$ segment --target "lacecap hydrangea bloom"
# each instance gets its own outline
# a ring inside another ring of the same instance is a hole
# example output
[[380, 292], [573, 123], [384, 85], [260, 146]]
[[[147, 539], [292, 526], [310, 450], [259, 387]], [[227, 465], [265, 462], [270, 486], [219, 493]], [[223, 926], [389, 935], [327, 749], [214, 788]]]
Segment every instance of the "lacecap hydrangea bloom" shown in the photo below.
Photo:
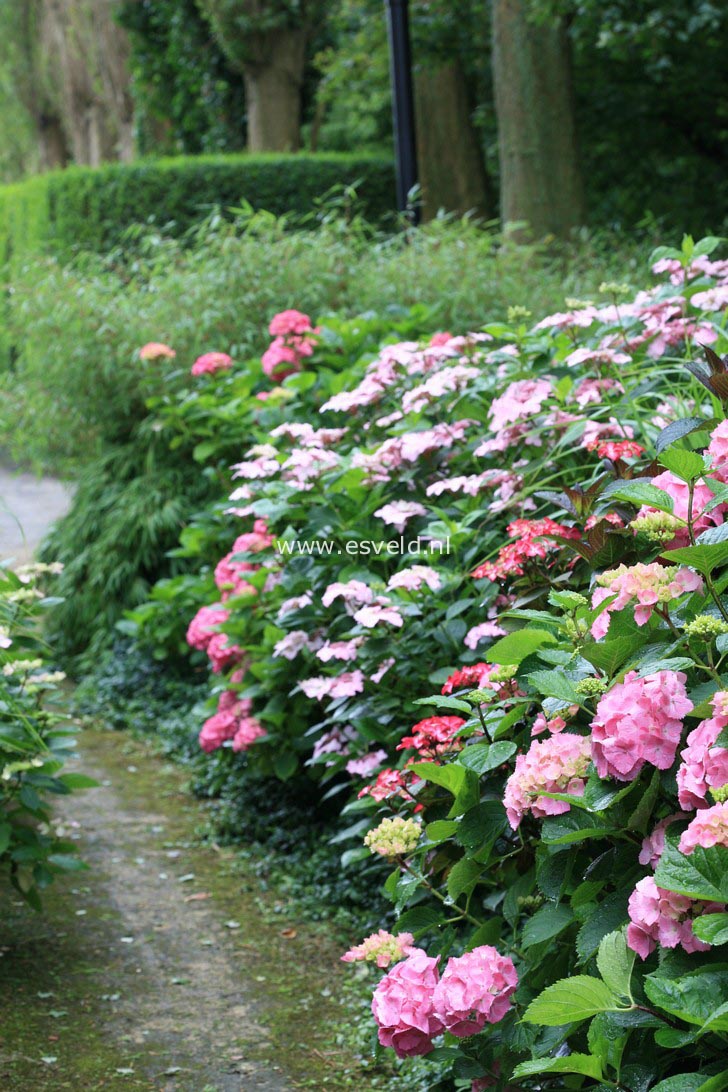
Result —
[[623, 682], [615, 685], [600, 699], [592, 725], [592, 757], [600, 778], [610, 777], [627, 782], [636, 779], [646, 762], [660, 769], [667, 769], [673, 764], [681, 735], [683, 718], [692, 711], [693, 705], [686, 693], [684, 673], [664, 670], [639, 678], [634, 670], [626, 675]]
[[720, 505], [706, 513], [705, 508], [713, 499], [714, 495], [703, 479], [699, 479], [694, 485], [691, 502], [691, 487], [671, 472], [666, 471], [649, 480], [651, 484], [669, 495], [673, 503], [672, 517], [650, 506], [644, 506], [640, 509], [632, 526], [636, 529], [640, 529], [640, 521], [652, 515], [659, 515], [662, 522], [672, 520], [674, 535], [670, 544], [677, 547], [689, 544], [688, 515], [691, 510], [693, 525], [693, 531], [696, 536], [710, 527], [722, 524], [725, 505]]
[[720, 691], [714, 695], [712, 701], [714, 716], [701, 722], [687, 737], [687, 746], [681, 753], [682, 763], [677, 773], [678, 797], [681, 808], [686, 811], [707, 807], [709, 794], [724, 789], [728, 784], [728, 747], [716, 745], [719, 738], [728, 725], [728, 692]]
[[528, 810], [538, 819], [570, 811], [570, 803], [545, 797], [542, 793], [562, 793], [578, 796], [583, 795], [587, 768], [589, 764], [591, 747], [589, 738], [569, 733], [561, 733], [531, 744], [528, 752], [518, 756], [514, 772], [507, 781], [504, 796], [504, 802], [510, 826], [515, 830]]
[[213, 351], [204, 354], [196, 359], [191, 369], [191, 375], [196, 376], [204, 374], [214, 374], [220, 371], [229, 370], [233, 365], [233, 358], [226, 353]]
[[664, 948], [674, 948], [680, 945], [687, 952], [706, 951], [710, 946], [695, 936], [693, 929], [693, 919], [703, 914], [724, 910], [722, 905], [696, 901], [658, 887], [651, 875], [639, 881], [629, 899], [628, 910], [630, 921], [627, 931], [627, 944], [644, 960], [659, 945]]
[[518, 978], [512, 959], [502, 955], [492, 946], [482, 945], [459, 957], [450, 958], [433, 994], [433, 1005], [436, 1017], [450, 1033], [460, 1038], [476, 1034], [488, 1023], [493, 1024], [503, 1019], [511, 1005], [511, 997], [518, 985]]
[[422, 831], [421, 825], [417, 820], [396, 816], [383, 819], [379, 825], [367, 833], [364, 839], [364, 843], [372, 853], [391, 858], [408, 855], [414, 851], [419, 841]]
[[385, 930], [381, 929], [376, 933], [370, 935], [359, 944], [354, 946], [341, 956], [342, 962], [355, 962], [362, 961], [375, 963], [379, 968], [385, 968], [411, 954], [420, 950], [414, 947], [414, 938], [412, 934], [404, 932], [395, 936]]
[[615, 599], [606, 607], [593, 623], [591, 629], [592, 636], [597, 640], [603, 638], [608, 632], [611, 613], [622, 610], [631, 603], [636, 603], [634, 614], [636, 625], [641, 626], [646, 624], [656, 606], [674, 601], [689, 592], [702, 590], [703, 582], [700, 576], [688, 568], [675, 566], [663, 566], [656, 562], [649, 564], [640, 563], [630, 566], [622, 565], [615, 569], [606, 571], [596, 578], [597, 587], [592, 594], [592, 609], [615, 594]]

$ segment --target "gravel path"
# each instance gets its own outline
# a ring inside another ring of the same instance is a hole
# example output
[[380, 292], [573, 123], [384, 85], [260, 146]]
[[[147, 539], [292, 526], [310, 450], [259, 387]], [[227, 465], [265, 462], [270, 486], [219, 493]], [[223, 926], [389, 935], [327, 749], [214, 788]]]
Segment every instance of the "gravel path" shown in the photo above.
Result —
[[17, 565], [30, 560], [51, 524], [66, 512], [71, 503], [71, 491], [68, 486], [54, 479], [37, 477], [29, 473], [19, 472], [0, 465], [0, 561], [12, 557]]

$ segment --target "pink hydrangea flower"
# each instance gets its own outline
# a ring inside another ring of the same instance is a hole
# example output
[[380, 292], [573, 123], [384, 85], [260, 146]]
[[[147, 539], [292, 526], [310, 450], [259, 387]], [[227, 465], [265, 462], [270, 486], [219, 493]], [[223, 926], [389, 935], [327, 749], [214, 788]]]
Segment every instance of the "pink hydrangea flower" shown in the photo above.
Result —
[[628, 354], [607, 348], [594, 348], [582, 347], [573, 351], [565, 358], [564, 363], [571, 367], [593, 362], [601, 365], [606, 364], [620, 365], [630, 363], [632, 358]]
[[257, 739], [266, 735], [265, 730], [257, 719], [253, 717], [244, 717], [240, 719], [237, 730], [232, 742], [232, 747], [233, 751], [238, 752], [247, 750]]
[[624, 389], [621, 383], [611, 378], [586, 378], [576, 385], [573, 390], [573, 398], [582, 409], [590, 403], [601, 404], [604, 400], [604, 396], [610, 391], [617, 393], [624, 393]]
[[367, 584], [354, 579], [345, 583], [335, 582], [329, 585], [325, 590], [322, 596], [322, 604], [327, 607], [338, 598], [342, 598], [347, 608], [356, 605], [370, 604], [374, 598], [374, 594]]
[[388, 756], [386, 751], [380, 749], [358, 758], [351, 759], [347, 762], [345, 767], [346, 771], [353, 776], [367, 777], [372, 773], [387, 760]]
[[714, 716], [701, 722], [687, 737], [687, 746], [681, 753], [682, 763], [677, 773], [678, 797], [681, 808], [687, 811], [708, 806], [708, 793], [712, 790], [719, 790], [728, 785], [728, 748], [716, 746], [717, 739], [728, 725], [728, 691], [719, 691], [712, 698]]
[[509, 385], [504, 393], [492, 402], [489, 411], [492, 431], [497, 432], [513, 422], [521, 421], [539, 412], [544, 402], [551, 396], [553, 389], [551, 380], [546, 379], [515, 381]]
[[364, 677], [362, 671], [358, 669], [351, 672], [345, 672], [338, 676], [330, 677], [314, 677], [301, 681], [300, 687], [307, 697], [319, 700], [329, 697], [335, 698], [350, 697], [362, 692], [364, 688]]
[[686, 952], [706, 951], [710, 946], [697, 938], [693, 931], [693, 920], [702, 913], [725, 909], [722, 905], [696, 901], [658, 887], [651, 875], [639, 881], [629, 899], [628, 910], [630, 921], [627, 931], [627, 943], [644, 961], [658, 944], [664, 948], [674, 948], [681, 945]]
[[232, 357], [223, 352], [209, 352], [202, 355], [196, 359], [192, 367], [191, 372], [192, 376], [198, 376], [204, 374], [214, 374], [220, 371], [229, 370], [233, 365]]
[[237, 645], [228, 643], [230, 639], [227, 634], [218, 633], [213, 635], [207, 646], [207, 652], [213, 672], [218, 674], [223, 672], [243, 658], [244, 654], [243, 650]]
[[280, 606], [277, 613], [277, 619], [280, 620], [295, 611], [301, 610], [312, 604], [313, 600], [311, 592], [306, 592], [300, 596], [294, 597], [285, 600]]
[[433, 592], [441, 588], [441, 579], [438, 573], [430, 566], [414, 565], [395, 574], [390, 578], [387, 585], [388, 589], [401, 589], [409, 591], [416, 591], [425, 583]]
[[379, 664], [374, 673], [369, 676], [370, 680], [375, 683], [379, 683], [384, 676], [396, 662], [393, 657], [387, 658]]
[[391, 605], [390, 601], [383, 597], [380, 597], [371, 604], [362, 607], [353, 614], [354, 620], [366, 628], [374, 628], [382, 623], [388, 623], [398, 628], [405, 623], [397, 607]]
[[480, 642], [485, 639], [497, 637], [505, 635], [506, 630], [495, 622], [488, 621], [471, 628], [467, 633], [463, 642], [468, 649], [475, 650]]
[[[322, 734], [314, 743], [311, 758], [308, 764], [315, 763], [324, 756], [330, 755], [349, 756], [349, 745], [356, 737], [356, 733], [352, 725], [343, 727], [335, 726]], [[332, 765], [331, 761], [326, 763], [327, 767]]]
[[412, 934], [404, 932], [395, 936], [381, 929], [376, 933], [372, 934], [359, 944], [354, 946], [341, 956], [341, 960], [346, 963], [361, 961], [374, 962], [379, 968], [383, 968], [421, 950], [414, 947], [414, 938]]
[[682, 817], [680, 813], [674, 813], [659, 822], [651, 833], [644, 838], [642, 844], [639, 856], [639, 864], [648, 865], [655, 871], [664, 851], [667, 827]]
[[428, 1054], [433, 1048], [433, 1038], [442, 1032], [443, 1026], [433, 1010], [433, 993], [438, 980], [437, 958], [428, 957], [424, 951], [417, 949], [405, 960], [395, 965], [380, 982], [375, 990], [372, 1002], [372, 1011], [377, 1024], [379, 1041], [382, 1046], [393, 1048], [399, 1057], [405, 1057]]
[[382, 520], [386, 524], [394, 526], [396, 531], [402, 534], [409, 520], [416, 516], [425, 515], [427, 510], [423, 505], [417, 502], [399, 501], [392, 501], [375, 511], [374, 515]]
[[163, 358], [174, 359], [177, 353], [165, 343], [151, 342], [144, 345], [139, 351], [139, 356], [142, 361], [151, 361]]
[[684, 673], [663, 670], [641, 678], [633, 671], [600, 698], [592, 725], [592, 757], [600, 777], [610, 777], [626, 782], [634, 780], [647, 762], [661, 769], [668, 769], [673, 763], [681, 735], [683, 718], [694, 708], [686, 693]]
[[229, 613], [226, 609], [220, 606], [202, 606], [188, 626], [186, 637], [187, 642], [191, 647], [205, 652], [219, 626], [228, 621]]
[[516, 830], [528, 810], [537, 818], [561, 814], [570, 811], [570, 803], [545, 797], [543, 793], [561, 793], [578, 796], [584, 795], [586, 773], [590, 758], [590, 738], [567, 733], [563, 733], [532, 743], [528, 752], [518, 756], [514, 772], [507, 781], [504, 796], [504, 803], [511, 828]]
[[282, 657], [292, 661], [304, 650], [316, 650], [321, 640], [311, 636], [305, 630], [293, 630], [288, 633], [276, 643], [272, 654], [274, 658]]
[[716, 311], [728, 308], [728, 285], [721, 285], [697, 293], [692, 296], [690, 300], [691, 305], [703, 311]]
[[238, 717], [231, 711], [223, 711], [215, 714], [204, 722], [198, 738], [200, 746], [207, 754], [221, 747], [224, 742], [233, 738], [238, 728]]
[[269, 532], [266, 519], [255, 519], [253, 527], [253, 531], [244, 533], [236, 538], [233, 547], [233, 553], [244, 552], [260, 552], [272, 545], [275, 540], [275, 536]]
[[272, 337], [304, 334], [312, 330], [312, 323], [309, 316], [295, 309], [288, 309], [275, 315], [269, 325], [269, 332]]
[[681, 837], [679, 845], [680, 851], [686, 855], [690, 855], [698, 846], [706, 849], [716, 846], [728, 847], [728, 801], [724, 801], [698, 812]]
[[715, 476], [721, 481], [728, 481], [728, 420], [722, 422], [712, 431], [709, 445], [707, 450], [712, 460]]
[[356, 659], [358, 654], [358, 649], [362, 644], [364, 639], [361, 637], [356, 637], [348, 640], [336, 641], [325, 641], [316, 653], [317, 658], [324, 662], [328, 662], [332, 660], [349, 661]]
[[459, 1038], [467, 1037], [478, 1033], [486, 1023], [494, 1024], [500, 1021], [511, 1007], [511, 998], [518, 985], [518, 978], [513, 962], [490, 945], [482, 945], [459, 957], [451, 957], [433, 993], [433, 1006], [436, 1015], [447, 1031]]
[[592, 597], [592, 609], [596, 608], [604, 600], [616, 595], [615, 599], [607, 606], [592, 624], [591, 633], [598, 640], [607, 635], [610, 622], [610, 614], [622, 610], [636, 600], [634, 616], [637, 625], [642, 626], [647, 623], [657, 605], [673, 602], [687, 593], [702, 590], [703, 582], [699, 575], [688, 568], [674, 566], [668, 567], [654, 562], [650, 564], [637, 563], [631, 566], [620, 565], [617, 569], [606, 571], [597, 577], [598, 588], [594, 590]]
[[283, 337], [276, 337], [269, 347], [262, 356], [261, 361], [264, 374], [270, 378], [279, 381], [301, 369], [301, 357], [294, 347], [287, 343]]
[[219, 560], [214, 571], [215, 584], [222, 593], [223, 603], [232, 596], [251, 595], [257, 595], [257, 589], [242, 574], [257, 572], [261, 566], [249, 562], [233, 560], [234, 550]]

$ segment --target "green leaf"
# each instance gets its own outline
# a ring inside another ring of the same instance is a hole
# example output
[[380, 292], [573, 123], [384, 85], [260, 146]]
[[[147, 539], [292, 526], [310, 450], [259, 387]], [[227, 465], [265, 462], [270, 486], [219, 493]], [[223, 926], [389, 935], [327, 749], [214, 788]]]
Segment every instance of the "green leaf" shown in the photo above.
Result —
[[684, 482], [689, 482], [702, 476], [705, 470], [704, 462], [701, 456], [695, 452], [675, 447], [670, 447], [662, 452], [660, 459], [661, 464]]
[[10, 842], [12, 831], [11, 825], [7, 823], [0, 824], [0, 855], [6, 852]]
[[564, 1057], [534, 1059], [518, 1064], [513, 1072], [513, 1078], [517, 1078], [550, 1073], [571, 1073], [584, 1075], [600, 1081], [602, 1077], [602, 1068], [600, 1060], [592, 1055], [576, 1054], [570, 1054]]
[[688, 857], [681, 853], [673, 841], [667, 840], [662, 856], [655, 874], [655, 883], [663, 888], [691, 898], [724, 903], [728, 902], [728, 847], [716, 846], [706, 849], [697, 846]]
[[462, 894], [471, 892], [483, 871], [483, 867], [469, 857], [464, 857], [453, 866], [447, 877], [447, 890], [451, 899], [456, 900]]
[[427, 906], [417, 906], [408, 910], [397, 920], [396, 929], [398, 933], [405, 932], [418, 933], [437, 928], [444, 923], [444, 915], [439, 911]]
[[693, 932], [700, 939], [714, 946], [718, 946], [728, 943], [728, 913], [702, 914], [693, 920]]
[[705, 544], [684, 547], [664, 551], [662, 555], [665, 559], [692, 567], [704, 576], [708, 576], [717, 568], [723, 565], [728, 559], [728, 542], [720, 542], [712, 545]]
[[708, 419], [697, 417], [689, 417], [672, 422], [660, 431], [655, 444], [655, 450], [659, 455], [677, 441], [697, 431], [710, 431], [719, 423], [717, 419]]
[[492, 744], [480, 743], [467, 746], [461, 751], [458, 760], [460, 764], [480, 775], [493, 770], [505, 762], [516, 752], [517, 748], [515, 744], [509, 741], [502, 741]]
[[651, 1092], [722, 1092], [728, 1085], [724, 1083], [716, 1085], [711, 1088], [712, 1079], [706, 1080], [705, 1074], [693, 1073], [685, 1073], [668, 1078], [653, 1086]]
[[559, 1026], [588, 1019], [600, 1012], [612, 1011], [620, 1008], [611, 990], [601, 979], [586, 975], [577, 975], [560, 981], [546, 988], [528, 1007], [523, 1018], [527, 1022], [548, 1026]]
[[517, 665], [545, 644], [556, 644], [556, 638], [553, 633], [547, 630], [526, 627], [502, 638], [493, 644], [488, 651], [489, 662], [500, 664]]
[[[712, 1030], [728, 1031], [728, 964], [713, 964], [674, 978], [662, 977], [659, 972], [645, 977], [644, 988], [649, 1000], [659, 1008], [691, 1024], [702, 1026], [711, 1021]], [[726, 1010], [720, 1014], [716, 1011], [722, 1007]]]
[[636, 634], [632, 636], [608, 637], [604, 640], [599, 642], [587, 642], [580, 649], [580, 655], [600, 671], [611, 677], [617, 672], [624, 663], [646, 643], [648, 637], [644, 634]]
[[298, 761], [296, 755], [291, 751], [283, 751], [275, 756], [273, 764], [275, 773], [278, 778], [284, 781], [289, 779], [295, 772], [298, 767]]
[[630, 481], [620, 480], [609, 485], [602, 492], [600, 500], [612, 500], [628, 502], [638, 507], [645, 505], [672, 514], [673, 510], [673, 501], [669, 494], [650, 483], [648, 479], [634, 479]]
[[545, 844], [550, 845], [569, 844], [595, 837], [603, 837], [614, 833], [614, 828], [605, 824], [596, 816], [583, 811], [573, 810], [567, 813], [547, 819], [542, 824], [542, 839]]
[[605, 983], [615, 995], [631, 1000], [631, 979], [636, 953], [627, 946], [625, 930], [617, 930], [606, 935], [600, 943], [597, 955], [597, 966], [600, 974]]
[[555, 670], [549, 671], [545, 670], [530, 673], [527, 677], [528, 683], [538, 690], [541, 695], [555, 698], [573, 704], [582, 705], [583, 698], [577, 693], [572, 682], [566, 677], [562, 671]]
[[70, 790], [94, 788], [99, 786], [99, 782], [93, 778], [80, 773], [69, 773], [58, 776], [58, 780]]
[[527, 948], [557, 936], [567, 928], [574, 920], [573, 913], [567, 905], [553, 903], [542, 906], [524, 925], [522, 936], [522, 948]]
[[423, 698], [417, 699], [413, 701], [413, 705], [425, 705], [436, 706], [440, 708], [453, 710], [464, 713], [469, 716], [472, 714], [473, 708], [471, 704], [461, 699], [445, 696], [430, 696]]
[[480, 803], [468, 810], [463, 816], [459, 824], [456, 839], [465, 848], [472, 851], [480, 849], [483, 845], [494, 842], [506, 829], [507, 817], [502, 803], [498, 800], [488, 800]]
[[416, 763], [416, 774], [426, 781], [439, 785], [455, 796], [462, 789], [466, 776], [466, 770], [458, 764], [454, 763], [442, 766], [431, 762]]
[[443, 842], [454, 835], [458, 829], [459, 824], [454, 820], [437, 820], [426, 825], [425, 830], [426, 837], [430, 842], [437, 843]]

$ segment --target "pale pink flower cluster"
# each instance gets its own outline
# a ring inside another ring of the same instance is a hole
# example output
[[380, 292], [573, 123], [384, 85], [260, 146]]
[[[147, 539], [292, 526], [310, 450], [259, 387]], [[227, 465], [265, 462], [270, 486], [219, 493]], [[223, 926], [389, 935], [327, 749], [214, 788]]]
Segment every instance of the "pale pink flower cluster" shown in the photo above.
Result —
[[590, 738], [567, 733], [531, 743], [528, 753], [518, 755], [514, 772], [507, 781], [504, 796], [504, 803], [511, 828], [516, 830], [528, 810], [538, 819], [567, 812], [571, 809], [568, 802], [549, 798], [543, 793], [562, 793], [577, 796], [583, 795], [587, 768], [590, 760]]
[[204, 374], [214, 374], [220, 371], [229, 370], [233, 365], [233, 358], [226, 353], [213, 351], [204, 354], [198, 357], [192, 365], [191, 372], [192, 376], [198, 376]]
[[621, 365], [630, 363], [632, 358], [628, 354], [607, 348], [594, 348], [582, 347], [573, 351], [565, 358], [564, 363], [569, 367], [580, 366], [586, 363], [595, 363], [601, 365]]
[[682, 817], [681, 813], [674, 813], [659, 822], [650, 834], [646, 836], [643, 840], [639, 856], [639, 864], [648, 865], [655, 870], [664, 851], [667, 827]]
[[387, 585], [388, 589], [400, 589], [408, 591], [417, 591], [424, 583], [430, 590], [437, 591], [441, 586], [441, 579], [439, 575], [432, 567], [423, 565], [414, 565], [406, 569], [401, 570], [390, 578]]
[[631, 426], [623, 424], [611, 416], [607, 422], [601, 422], [590, 420], [586, 421], [580, 442], [580, 445], [588, 450], [594, 449], [603, 440], [613, 440], [617, 437], [621, 439], [632, 439], [634, 435], [634, 430]]
[[586, 378], [576, 385], [573, 390], [573, 398], [582, 409], [591, 403], [599, 404], [603, 401], [605, 393], [612, 390], [624, 393], [622, 384], [611, 378]]
[[674, 948], [681, 945], [686, 952], [706, 951], [710, 946], [696, 937], [693, 930], [693, 920], [702, 913], [725, 909], [722, 905], [696, 901], [658, 887], [652, 877], [648, 876], [638, 882], [629, 900], [628, 911], [630, 922], [627, 931], [627, 945], [644, 960], [659, 945], [664, 948]]
[[[329, 755], [349, 756], [349, 745], [356, 737], [356, 730], [350, 725], [343, 727], [335, 726], [323, 733], [314, 744], [309, 764], [317, 763], [322, 757]], [[330, 761], [325, 765], [332, 765]]]
[[466, 634], [463, 642], [466, 647], [474, 651], [481, 641], [488, 638], [493, 638], [505, 635], [505, 629], [492, 620], [479, 624], [469, 630]]
[[655, 562], [648, 564], [640, 563], [630, 566], [621, 565], [617, 569], [605, 571], [596, 578], [598, 586], [592, 594], [592, 610], [611, 597], [616, 595], [615, 599], [604, 609], [591, 626], [592, 636], [598, 640], [606, 636], [609, 629], [611, 613], [621, 611], [631, 603], [636, 602], [634, 616], [637, 626], [643, 626], [648, 622], [656, 606], [673, 602], [687, 593], [702, 590], [703, 582], [700, 576], [688, 568], [672, 566], [668, 567]]
[[600, 778], [610, 777], [626, 782], [634, 780], [647, 762], [660, 769], [667, 769], [673, 764], [681, 735], [683, 718], [693, 709], [693, 704], [687, 696], [685, 673], [663, 670], [641, 678], [633, 671], [600, 698], [592, 725], [592, 756]]
[[398, 608], [392, 604], [390, 599], [380, 595], [371, 604], [360, 607], [353, 615], [355, 621], [364, 627], [370, 629], [374, 628], [383, 623], [387, 623], [397, 628], [403, 627], [404, 620]]
[[283, 479], [290, 482], [296, 487], [302, 490], [307, 490], [311, 488], [311, 483], [327, 471], [336, 468], [339, 464], [339, 457], [331, 450], [314, 447], [310, 448], [294, 449], [282, 465], [281, 469]]
[[348, 428], [323, 428], [315, 429], [310, 424], [301, 422], [287, 422], [273, 429], [270, 434], [273, 438], [286, 437], [290, 439], [296, 439], [302, 447], [326, 447], [339, 442], [349, 432]]
[[497, 432], [513, 422], [521, 421], [538, 413], [542, 405], [553, 393], [552, 381], [548, 379], [527, 380], [512, 382], [502, 395], [492, 401], [489, 411], [492, 431]]
[[431, 428], [402, 434], [388, 439], [371, 453], [357, 451], [352, 458], [352, 466], [364, 470], [371, 481], [386, 481], [390, 479], [393, 471], [403, 464], [416, 462], [422, 457], [440, 450], [446, 450], [462, 440], [471, 422], [467, 420], [460, 420], [449, 424], [438, 424]]
[[387, 760], [388, 756], [387, 752], [381, 749], [366, 754], [358, 758], [350, 759], [346, 764], [345, 768], [347, 772], [353, 776], [367, 777], [372, 773]]
[[348, 640], [334, 641], [326, 640], [321, 646], [316, 653], [316, 657], [323, 662], [328, 662], [332, 660], [347, 661], [351, 661], [357, 658], [359, 648], [365, 639], [361, 637], [356, 637]]
[[405, 413], [418, 412], [430, 404], [443, 398], [446, 394], [457, 393], [467, 386], [470, 380], [476, 378], [479, 374], [479, 369], [469, 365], [459, 364], [451, 367], [444, 368], [428, 377], [424, 383], [403, 394], [402, 401], [402, 407]]
[[694, 294], [690, 300], [690, 304], [703, 311], [714, 311], [723, 310], [728, 307], [728, 285], [721, 285]]
[[289, 614], [303, 609], [312, 604], [313, 600], [312, 593], [308, 591], [299, 596], [290, 598], [281, 603], [276, 616], [279, 621]]
[[477, 1034], [486, 1024], [501, 1021], [511, 1006], [511, 998], [519, 982], [512, 961], [488, 945], [482, 945], [460, 957], [450, 958], [441, 978], [438, 973], [438, 959], [429, 957], [421, 949], [414, 949], [405, 961], [397, 964], [379, 983], [374, 994], [372, 1006], [381, 1045], [393, 1048], [399, 1057], [428, 1054], [434, 1048], [433, 1039], [446, 1030], [460, 1038]]
[[427, 510], [423, 505], [417, 502], [399, 501], [394, 501], [388, 503], [374, 512], [375, 516], [383, 520], [385, 524], [393, 526], [402, 535], [409, 520], [417, 516], [425, 515]]
[[305, 679], [300, 682], [300, 688], [307, 697], [321, 701], [327, 698], [333, 698], [350, 697], [362, 692], [364, 688], [364, 677], [361, 670], [357, 669], [351, 672], [345, 672], [337, 676], [327, 677], [322, 676]]
[[353, 579], [345, 583], [341, 582], [334, 582], [326, 588], [322, 596], [322, 604], [326, 607], [330, 606], [337, 598], [342, 598], [347, 609], [357, 606], [371, 603], [375, 595], [366, 583]]
[[677, 774], [678, 797], [681, 808], [686, 811], [708, 806], [708, 793], [712, 790], [719, 790], [728, 785], [728, 748], [716, 745], [717, 740], [728, 724], [728, 691], [719, 691], [712, 698], [714, 716], [701, 722], [687, 737], [687, 746], [681, 753], [682, 763]]
[[682, 835], [678, 847], [683, 854], [690, 855], [698, 846], [707, 849], [717, 846], [728, 847], [728, 801], [724, 801], [699, 811]]
[[321, 647], [322, 639], [318, 634], [310, 635], [305, 630], [291, 630], [275, 644], [272, 657], [293, 660], [303, 651], [315, 651]]
[[349, 963], [362, 961], [374, 963], [382, 969], [420, 950], [414, 947], [414, 938], [412, 934], [406, 932], [395, 935], [381, 929], [377, 932], [367, 937], [358, 945], [354, 946], [341, 956], [341, 961]]

